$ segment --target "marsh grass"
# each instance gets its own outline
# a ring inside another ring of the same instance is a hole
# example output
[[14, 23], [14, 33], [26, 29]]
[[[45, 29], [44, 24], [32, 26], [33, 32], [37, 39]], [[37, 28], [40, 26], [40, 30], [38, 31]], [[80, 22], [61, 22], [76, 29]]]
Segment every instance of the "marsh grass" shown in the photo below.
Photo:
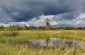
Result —
[[85, 50], [83, 47], [83, 52], [80, 48], [76, 48], [74, 47], [62, 49], [61, 47], [49, 48], [34, 48], [30, 47], [30, 49], [28, 45], [15, 46], [11, 46], [7, 45], [7, 46], [0, 48], [0, 55], [84, 55], [85, 54], [84, 50]]
[[85, 31], [83, 30], [50, 30], [44, 31], [46, 30], [41, 31], [43, 30], [37, 30], [39, 31], [33, 30], [29, 31], [23, 30], [25, 31], [0, 31], [0, 55], [85, 55], [85, 47], [82, 47], [82, 51], [80, 48], [74, 48], [76, 47], [67, 48], [66, 46], [66, 48], [62, 50], [61, 45], [60, 47], [50, 48], [39, 48], [31, 47], [27, 45], [15, 46], [11, 46], [11, 44], [21, 41], [32, 39], [46, 39], [51, 37], [65, 39], [77, 40], [81, 40], [83, 43], [85, 40]]
[[56, 31], [52, 30], [47, 30], [49, 31], [0, 31], [0, 42], [6, 43], [7, 42], [11, 43], [25, 40], [34, 39], [46, 39], [51, 37], [64, 39], [68, 39], [77, 40], [81, 40], [85, 41], [85, 31], [81, 30], [83, 31], [79, 30], [68, 30], [70, 31], [66, 30], [54, 30]]

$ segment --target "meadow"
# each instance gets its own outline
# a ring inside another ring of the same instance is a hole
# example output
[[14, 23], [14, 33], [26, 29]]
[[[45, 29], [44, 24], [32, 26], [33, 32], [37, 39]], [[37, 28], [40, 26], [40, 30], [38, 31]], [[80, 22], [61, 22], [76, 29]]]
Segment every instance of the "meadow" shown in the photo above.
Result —
[[46, 48], [39, 48], [31, 47], [27, 45], [16, 46], [12, 46], [11, 44], [22, 41], [31, 39], [35, 40], [33, 39], [46, 39], [51, 37], [65, 39], [75, 40], [79, 40], [83, 42], [84, 44], [85, 40], [85, 30], [20, 30], [18, 31], [0, 31], [0, 55], [85, 55], [85, 47], [81, 47], [84, 48], [82, 50], [78, 48], [74, 47], [68, 48], [66, 48], [62, 50], [62, 48], [61, 47], [63, 46], [53, 48], [48, 48], [50, 47]]

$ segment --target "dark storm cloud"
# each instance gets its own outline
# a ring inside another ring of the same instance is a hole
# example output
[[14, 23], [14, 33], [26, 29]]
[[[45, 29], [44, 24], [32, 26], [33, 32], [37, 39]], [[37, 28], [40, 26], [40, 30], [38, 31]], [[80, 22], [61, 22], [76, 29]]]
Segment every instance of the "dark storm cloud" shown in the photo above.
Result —
[[71, 19], [75, 18], [78, 13], [83, 12], [84, 12], [84, 7], [85, 1], [83, 0], [0, 0], [0, 24], [1, 22], [5, 23], [12, 22], [16, 22], [27, 21], [33, 18], [33, 17], [37, 17], [41, 15], [43, 13], [45, 15], [55, 15], [64, 14], [62, 18], [63, 19]]

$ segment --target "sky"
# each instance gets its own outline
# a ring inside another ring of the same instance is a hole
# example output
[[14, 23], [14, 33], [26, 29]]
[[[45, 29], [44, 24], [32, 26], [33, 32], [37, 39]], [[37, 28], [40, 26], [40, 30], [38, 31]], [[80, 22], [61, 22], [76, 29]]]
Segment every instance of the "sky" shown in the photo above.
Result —
[[85, 19], [85, 6], [84, 8], [85, 4], [85, 0], [0, 0], [0, 27], [1, 25], [8, 26], [14, 24], [16, 24], [22, 26], [26, 26], [24, 25], [29, 26], [45, 26], [45, 19], [48, 18], [51, 22], [50, 21], [51, 26], [69, 26], [67, 27], [74, 26], [81, 27], [85, 27], [85, 21], [84, 23]]

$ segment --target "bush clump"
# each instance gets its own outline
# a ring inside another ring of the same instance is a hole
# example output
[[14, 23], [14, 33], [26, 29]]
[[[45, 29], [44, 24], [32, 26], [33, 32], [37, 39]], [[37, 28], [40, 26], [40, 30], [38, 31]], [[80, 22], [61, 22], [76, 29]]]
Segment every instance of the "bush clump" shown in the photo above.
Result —
[[4, 36], [10, 36], [8, 37], [16, 36], [19, 34], [16, 32], [9, 32], [1, 34]]

